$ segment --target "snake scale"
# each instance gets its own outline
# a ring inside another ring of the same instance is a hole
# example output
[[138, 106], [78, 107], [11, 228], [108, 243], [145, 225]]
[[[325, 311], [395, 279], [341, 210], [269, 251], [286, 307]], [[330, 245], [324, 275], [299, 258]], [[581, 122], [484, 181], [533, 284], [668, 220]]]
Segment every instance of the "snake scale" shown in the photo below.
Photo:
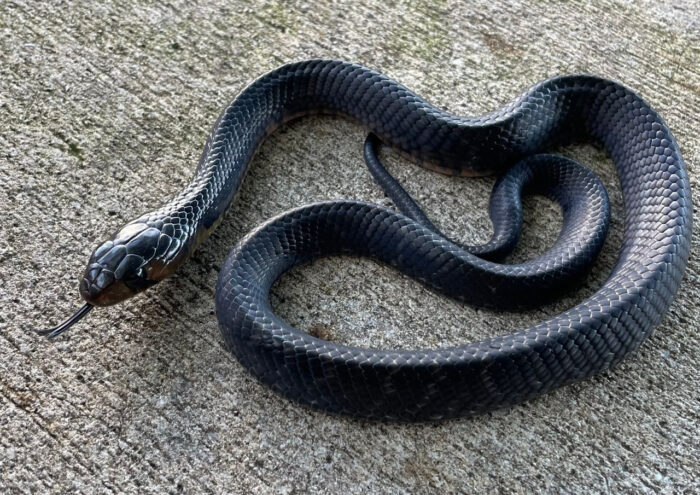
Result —
[[[284, 65], [249, 84], [225, 109], [213, 126], [192, 181], [171, 202], [130, 222], [93, 252], [79, 287], [86, 304], [70, 321], [47, 332], [55, 336], [94, 307], [119, 303], [172, 274], [218, 225], [240, 185], [258, 146], [281, 123], [311, 113], [341, 114], [357, 121], [372, 132], [364, 151], [372, 173], [403, 213], [359, 201], [322, 202], [299, 207], [272, 218], [245, 236], [229, 255], [218, 277], [216, 311], [224, 341], [247, 370], [278, 392], [314, 407], [358, 417], [409, 420], [427, 420], [471, 415], [524, 400], [611, 367], [640, 345], [664, 316], [681, 282], [690, 250], [692, 205], [689, 182], [679, 147], [661, 117], [636, 93], [617, 83], [591, 75], [564, 75], [540, 82], [501, 109], [479, 117], [465, 118], [442, 111], [390, 78], [359, 65], [333, 60], [312, 60]], [[498, 309], [529, 307], [549, 300], [584, 274], [603, 244], [609, 212], [606, 193], [593, 173], [563, 157], [537, 154], [553, 146], [583, 140], [602, 143], [617, 168], [625, 206], [625, 233], [618, 261], [607, 281], [591, 296], [565, 312], [532, 327], [451, 348], [403, 351], [356, 348], [318, 339], [289, 325], [274, 313], [269, 300], [270, 286], [288, 269], [321, 256], [348, 253], [379, 259], [442, 293], [466, 303]], [[380, 140], [426, 166], [453, 175], [504, 174], [495, 187], [489, 206], [495, 234], [486, 246], [459, 246], [440, 234], [378, 161], [373, 149]], [[565, 223], [554, 247], [534, 259], [515, 265], [497, 263], [516, 244], [522, 217], [520, 194], [543, 193], [561, 204]]]

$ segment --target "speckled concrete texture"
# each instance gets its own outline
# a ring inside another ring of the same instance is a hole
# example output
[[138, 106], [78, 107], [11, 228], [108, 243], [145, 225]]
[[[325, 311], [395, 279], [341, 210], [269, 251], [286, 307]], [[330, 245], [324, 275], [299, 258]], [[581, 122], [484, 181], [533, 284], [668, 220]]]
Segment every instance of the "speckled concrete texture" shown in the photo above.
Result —
[[[252, 79], [285, 62], [314, 57], [344, 58], [382, 70], [438, 105], [459, 114], [481, 114], [503, 104], [540, 79], [560, 73], [589, 72], [616, 79], [638, 90], [666, 119], [684, 152], [697, 202], [700, 198], [700, 6], [697, 1], [437, 2], [246, 2], [241, 0], [146, 2], [123, 0], [92, 2], [0, 1], [0, 484], [1, 493], [700, 493], [700, 264], [692, 253], [684, 284], [663, 323], [639, 351], [613, 370], [514, 408], [466, 420], [416, 425], [360, 422], [311, 410], [280, 397], [251, 378], [222, 346], [214, 313], [213, 292], [218, 270], [231, 246], [257, 223], [290, 207], [321, 199], [352, 198], [389, 204], [362, 164], [363, 128], [339, 118], [307, 118], [284, 127], [262, 146], [241, 192], [221, 227], [175, 277], [124, 305], [94, 312], [67, 336], [49, 343], [31, 331], [64, 318], [78, 306], [77, 279], [94, 245], [126, 221], [160, 204], [186, 183], [219, 110]], [[321, 260], [287, 274], [274, 288], [273, 306], [294, 325], [325, 338], [360, 346], [406, 348], [448, 346], [514, 330], [555, 314], [596, 290], [611, 270], [623, 235], [623, 206], [611, 162], [599, 148], [587, 145], [555, 150], [583, 161], [603, 177], [613, 202], [612, 234], [584, 286], [556, 303], [531, 312], [496, 314], [455, 303], [374, 261], [345, 257]], [[471, 243], [487, 239], [490, 227], [486, 207], [493, 179], [454, 179], [423, 170], [387, 149], [383, 159], [439, 226], [452, 237]], [[547, 200], [527, 199], [525, 234], [513, 260], [536, 256], [556, 239], [561, 215]]]

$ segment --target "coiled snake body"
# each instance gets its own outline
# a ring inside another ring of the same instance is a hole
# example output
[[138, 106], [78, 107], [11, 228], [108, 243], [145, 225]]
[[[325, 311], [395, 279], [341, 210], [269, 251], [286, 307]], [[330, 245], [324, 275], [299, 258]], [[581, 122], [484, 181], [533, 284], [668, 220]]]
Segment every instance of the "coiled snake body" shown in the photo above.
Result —
[[[633, 350], [650, 334], [668, 308], [681, 281], [689, 253], [691, 230], [691, 200], [689, 182], [679, 148], [666, 124], [644, 100], [618, 83], [588, 75], [561, 76], [539, 83], [500, 110], [477, 118], [463, 118], [441, 111], [389, 78], [365, 67], [340, 61], [312, 60], [279, 67], [251, 84], [226, 108], [215, 124], [191, 183], [168, 204], [129, 223], [93, 253], [80, 285], [89, 307], [112, 304], [125, 299], [171, 274], [216, 226], [237, 191], [258, 144], [283, 121], [313, 112], [338, 113], [359, 121], [384, 142], [441, 171], [462, 176], [508, 171], [495, 188], [490, 207], [495, 234], [487, 246], [466, 248], [453, 243], [436, 231], [377, 162], [372, 171], [406, 214], [358, 201], [323, 202], [301, 207], [272, 218], [242, 239], [226, 260], [217, 283], [216, 310], [224, 340], [243, 365], [265, 383], [285, 395], [325, 410], [363, 417], [420, 420], [470, 415], [524, 400], [612, 366]], [[607, 228], [607, 197], [594, 175], [568, 160], [550, 155], [531, 157], [553, 145], [584, 138], [602, 143], [617, 167], [625, 205], [625, 235], [618, 263], [607, 281], [595, 294], [563, 313], [530, 328], [453, 348], [405, 351], [359, 349], [322, 340], [293, 328], [273, 313], [267, 293], [276, 279], [291, 267], [320, 256], [347, 252], [380, 259], [452, 298], [493, 308], [528, 306], [547, 300], [585, 271], [600, 248]], [[515, 266], [495, 263], [515, 245], [520, 219], [519, 197], [522, 190], [546, 194], [561, 203], [564, 213], [564, 229], [552, 249], [535, 259]], [[368, 164], [373, 164], [373, 141], [367, 143]]]

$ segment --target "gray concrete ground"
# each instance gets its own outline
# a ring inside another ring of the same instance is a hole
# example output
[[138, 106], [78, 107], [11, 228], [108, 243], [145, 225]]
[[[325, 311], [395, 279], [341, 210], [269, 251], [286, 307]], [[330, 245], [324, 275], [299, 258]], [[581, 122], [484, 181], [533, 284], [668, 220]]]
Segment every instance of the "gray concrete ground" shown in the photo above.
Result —
[[[692, 1], [507, 2], [350, 2], [344, 3], [215, 1], [133, 2], [126, 0], [82, 2], [4, 0], [0, 5], [0, 332], [0, 493], [195, 493], [372, 493], [443, 492], [699, 493], [700, 353], [700, 264], [694, 255], [676, 302], [653, 337], [616, 369], [520, 406], [471, 419], [426, 425], [369, 423], [332, 416], [294, 404], [256, 383], [222, 347], [214, 313], [213, 290], [218, 270], [231, 246], [249, 229], [277, 212], [314, 200], [351, 197], [388, 204], [361, 163], [363, 128], [338, 118], [309, 118], [286, 127], [263, 144], [243, 190], [221, 228], [174, 278], [123, 306], [97, 311], [65, 338], [49, 343], [31, 331], [63, 318], [79, 305], [76, 281], [93, 246], [127, 220], [160, 204], [188, 181], [208, 131], [222, 107], [253, 78], [285, 62], [312, 57], [336, 57], [360, 62], [384, 71], [437, 104], [460, 114], [479, 114], [502, 105], [532, 83], [554, 74], [586, 71], [617, 79], [640, 91], [666, 119], [684, 151], [696, 198], [700, 198], [700, 5]], [[362, 346], [408, 348], [452, 345], [519, 328], [555, 314], [595, 290], [613, 267], [623, 224], [621, 199], [610, 160], [595, 146], [579, 146], [560, 150], [585, 162], [605, 178], [614, 204], [613, 232], [585, 287], [555, 304], [524, 314], [495, 314], [451, 302], [375, 261], [347, 258], [325, 259], [285, 276], [274, 289], [275, 308], [294, 325], [330, 339]], [[490, 227], [485, 207], [493, 179], [459, 180], [430, 173], [385, 150], [390, 167], [447, 233], [468, 242], [487, 239]], [[556, 237], [561, 215], [547, 200], [528, 199], [526, 233], [514, 259], [524, 259], [544, 250]]]

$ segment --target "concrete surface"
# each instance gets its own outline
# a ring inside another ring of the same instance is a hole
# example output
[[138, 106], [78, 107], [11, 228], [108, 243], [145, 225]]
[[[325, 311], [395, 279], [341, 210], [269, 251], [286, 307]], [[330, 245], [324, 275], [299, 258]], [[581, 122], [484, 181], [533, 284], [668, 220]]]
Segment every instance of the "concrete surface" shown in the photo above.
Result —
[[[682, 289], [656, 334], [618, 368], [521, 406], [472, 419], [437, 424], [411, 425], [358, 422], [299, 407], [255, 382], [222, 347], [214, 313], [213, 290], [219, 266], [236, 239], [267, 217], [301, 203], [330, 198], [358, 198], [388, 204], [361, 163], [363, 129], [338, 118], [311, 118], [289, 125], [263, 145], [237, 202], [220, 229], [176, 277], [123, 306], [97, 311], [66, 337], [51, 343], [35, 336], [31, 329], [59, 321], [79, 306], [76, 281], [93, 246], [127, 220], [160, 204], [188, 181], [208, 131], [222, 107], [253, 78], [285, 62], [310, 57], [337, 57], [360, 62], [388, 73], [437, 104], [460, 114], [479, 114], [503, 104], [532, 83], [559, 73], [586, 71], [617, 79], [640, 91], [665, 118], [683, 147], [697, 202], [700, 198], [700, 5], [691, 1], [507, 2], [350, 2], [344, 3], [215, 1], [132, 2], [128, 0], [81, 2], [3, 0], [0, 4], [0, 381], [0, 493], [419, 493], [591, 493], [700, 493], [700, 373], [700, 264], [693, 255]], [[555, 314], [594, 291], [614, 265], [623, 222], [620, 195], [609, 159], [595, 146], [579, 146], [560, 150], [585, 162], [603, 176], [615, 205], [612, 235], [584, 288], [555, 304], [526, 314], [495, 314], [453, 303], [373, 261], [344, 258], [323, 260], [285, 276], [274, 290], [275, 306], [290, 322], [326, 338], [361, 346], [409, 348], [452, 345], [515, 329]], [[425, 171], [385, 150], [390, 167], [447, 233], [469, 242], [486, 239], [490, 228], [485, 207], [493, 179], [457, 180]], [[561, 216], [548, 201], [530, 199], [525, 238], [514, 259], [522, 259], [542, 251], [555, 239]]]

